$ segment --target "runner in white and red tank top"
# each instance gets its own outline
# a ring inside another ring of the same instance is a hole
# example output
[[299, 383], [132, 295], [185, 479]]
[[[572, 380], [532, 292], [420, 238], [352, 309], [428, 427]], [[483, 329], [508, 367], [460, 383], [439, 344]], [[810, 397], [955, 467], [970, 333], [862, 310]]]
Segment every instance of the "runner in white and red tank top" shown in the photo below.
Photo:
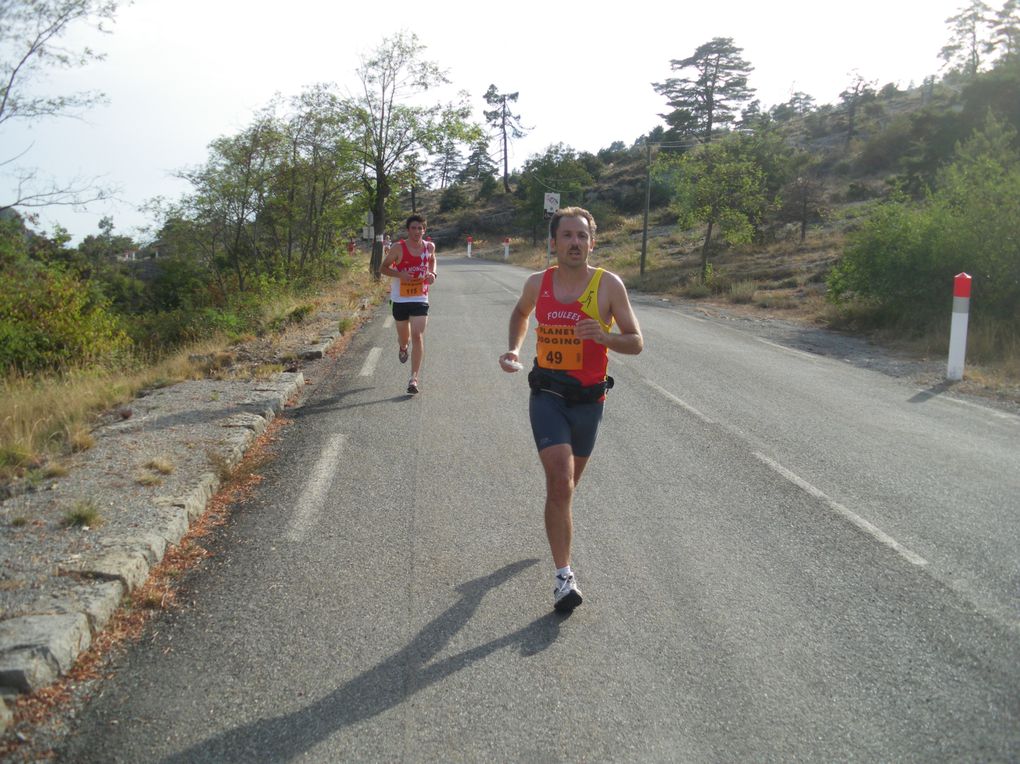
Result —
[[[538, 321], [535, 366], [528, 378], [532, 386], [529, 409], [534, 438], [546, 476], [545, 525], [555, 567], [554, 608], [568, 612], [583, 601], [571, 567], [572, 495], [594, 448], [605, 399], [608, 350], [624, 354], [639, 354], [643, 348], [643, 338], [624, 284], [617, 275], [588, 264], [594, 246], [595, 220], [586, 209], [571, 207], [555, 211], [549, 226], [558, 266], [529, 276], [509, 321], [509, 350], [498, 358], [502, 369], [512, 373], [521, 369], [520, 351], [533, 311]], [[610, 332], [614, 322], [620, 331]]]
[[429, 288], [437, 279], [435, 245], [423, 239], [427, 224], [423, 215], [410, 215], [406, 221], [407, 239], [400, 240], [397, 246], [389, 246], [380, 269], [380, 274], [392, 277], [391, 288], [392, 313], [396, 325], [398, 340], [398, 356], [401, 363], [408, 361], [409, 344], [412, 367], [407, 392], [411, 395], [419, 393], [419, 375], [424, 356], [424, 338], [429, 308]]

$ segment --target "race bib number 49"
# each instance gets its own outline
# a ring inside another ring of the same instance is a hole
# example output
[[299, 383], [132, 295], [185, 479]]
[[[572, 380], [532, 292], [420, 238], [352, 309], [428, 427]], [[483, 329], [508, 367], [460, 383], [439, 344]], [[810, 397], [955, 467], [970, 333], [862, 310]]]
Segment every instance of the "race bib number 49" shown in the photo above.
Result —
[[574, 326], [554, 326], [538, 325], [536, 329], [537, 335], [536, 353], [539, 366], [549, 369], [555, 369], [569, 371], [583, 369], [583, 342], [574, 335]]
[[415, 279], [400, 282], [400, 297], [418, 297], [423, 296], [423, 287], [424, 283], [423, 279]]

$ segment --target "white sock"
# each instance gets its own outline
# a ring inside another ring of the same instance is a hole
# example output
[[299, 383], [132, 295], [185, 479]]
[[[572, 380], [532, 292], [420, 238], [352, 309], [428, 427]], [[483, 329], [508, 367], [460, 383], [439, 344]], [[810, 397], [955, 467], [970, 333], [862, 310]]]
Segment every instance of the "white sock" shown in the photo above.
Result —
[[569, 578], [572, 574], [572, 570], [569, 564], [567, 566], [557, 569], [556, 573], [557, 577], [561, 578], [565, 580]]

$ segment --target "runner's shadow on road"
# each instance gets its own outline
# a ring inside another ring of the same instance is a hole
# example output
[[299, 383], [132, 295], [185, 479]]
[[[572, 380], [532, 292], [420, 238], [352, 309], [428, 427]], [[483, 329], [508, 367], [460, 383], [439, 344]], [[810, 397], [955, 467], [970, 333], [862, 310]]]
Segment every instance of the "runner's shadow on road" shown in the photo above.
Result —
[[325, 412], [342, 411], [356, 408], [403, 401], [413, 396], [403, 393], [383, 398], [354, 402], [346, 402], [344, 399], [361, 392], [375, 388], [359, 388], [347, 391], [336, 396], [315, 401], [311, 403], [306, 403], [288, 412], [288, 416], [296, 420], [308, 416], [320, 414]]
[[507, 565], [490, 574], [457, 586], [460, 598], [445, 611], [426, 625], [407, 647], [315, 702], [295, 712], [256, 721], [228, 730], [163, 760], [164, 764], [179, 764], [199, 762], [280, 762], [299, 757], [340, 729], [375, 716], [404, 702], [420, 691], [504, 648], [517, 647], [525, 658], [536, 655], [552, 645], [566, 616], [555, 613], [544, 614], [516, 631], [441, 660], [429, 663], [471, 619], [486, 594], [538, 562], [534, 558]]
[[945, 380], [925, 390], [919, 392], [908, 400], [909, 403], [923, 403], [951, 389], [954, 385], [956, 381]]

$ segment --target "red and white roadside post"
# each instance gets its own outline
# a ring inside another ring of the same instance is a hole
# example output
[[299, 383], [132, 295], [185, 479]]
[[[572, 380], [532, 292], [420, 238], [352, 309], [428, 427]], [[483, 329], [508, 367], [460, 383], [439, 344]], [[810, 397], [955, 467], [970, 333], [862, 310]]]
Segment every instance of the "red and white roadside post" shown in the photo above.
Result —
[[472, 252], [473, 236], [467, 236], [467, 257], [470, 258], [472, 257]]
[[509, 257], [510, 239], [509, 237], [506, 237], [503, 242], [504, 252], [504, 260], [508, 260]]
[[952, 318], [947, 369], [947, 379], [957, 381], [962, 380], [964, 370], [972, 277], [964, 272], [955, 275], [954, 284]]

